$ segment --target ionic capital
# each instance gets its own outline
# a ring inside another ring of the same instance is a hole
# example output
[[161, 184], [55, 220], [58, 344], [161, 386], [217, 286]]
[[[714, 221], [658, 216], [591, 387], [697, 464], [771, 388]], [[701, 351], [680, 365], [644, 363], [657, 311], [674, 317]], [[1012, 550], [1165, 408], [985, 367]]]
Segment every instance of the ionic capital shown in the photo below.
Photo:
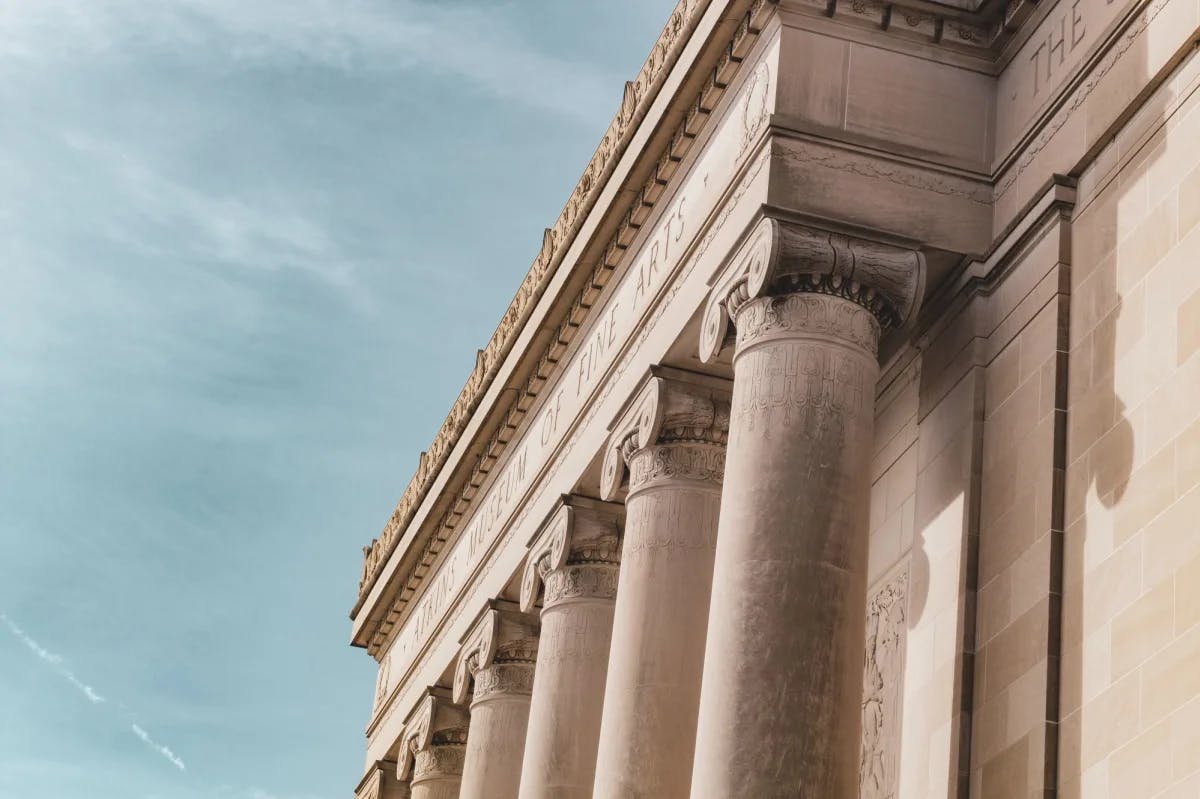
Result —
[[[723, 448], [728, 436], [731, 385], [720, 378], [655, 365], [619, 415], [606, 445], [601, 482], [601, 495], [606, 500], [618, 499], [628, 482], [629, 489], [657, 477], [719, 481], [723, 470]], [[646, 452], [650, 447], [678, 444], [654, 453]]]
[[841, 297], [866, 309], [875, 322], [875, 333], [897, 328], [910, 318], [922, 292], [924, 277], [924, 257], [918, 250], [767, 217], [760, 220], [714, 283], [703, 317], [699, 353], [703, 362], [711, 361], [728, 343], [731, 324], [738, 324], [738, 313], [757, 298], [801, 293]]
[[384, 760], [378, 760], [368, 771], [356, 789], [355, 794], [355, 799], [408, 799], [411, 795], [409, 784], [400, 780], [397, 774], [397, 763]]
[[475, 702], [497, 694], [530, 694], [532, 687], [533, 669], [536, 659], [540, 621], [534, 616], [521, 612], [514, 603], [493, 600], [464, 639], [455, 670], [452, 699], [457, 704], [463, 704], [472, 695]]
[[527, 613], [534, 609], [544, 586], [545, 591], [544, 606], [548, 607], [561, 600], [589, 598], [611, 598], [615, 596], [617, 567], [620, 561], [620, 532], [624, 511], [622, 505], [569, 495], [564, 496], [534, 539], [527, 557], [522, 578], [520, 604], [521, 611]]
[[398, 759], [398, 775], [401, 780], [410, 778], [414, 784], [429, 779], [461, 776], [469, 724], [469, 715], [465, 709], [455, 704], [446, 690], [438, 687], [427, 688], [424, 695], [406, 720], [400, 740], [401, 744]]

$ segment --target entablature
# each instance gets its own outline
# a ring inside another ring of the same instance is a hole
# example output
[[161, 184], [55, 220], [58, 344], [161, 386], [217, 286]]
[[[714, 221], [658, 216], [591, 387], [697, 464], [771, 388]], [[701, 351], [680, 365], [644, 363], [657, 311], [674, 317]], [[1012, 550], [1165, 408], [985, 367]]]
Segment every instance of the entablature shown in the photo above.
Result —
[[[579, 333], [594, 328], [614, 276], [627, 269], [665, 211], [663, 200], [672, 196], [731, 86], [745, 82], [753, 95], [755, 79], [744, 67], [767, 28], [782, 16], [805, 17], [869, 31], [871, 44], [887, 35], [894, 49], [982, 76], [1004, 91], [1003, 66], [1010, 63], [1065, 8], [1077, 19], [1081, 1], [1044, 4], [1034, 11], [1028, 2], [988, 3], [971, 10], [940, 3], [897, 4], [796, 0], [682, 0], [636, 80], [627, 84], [621, 108], [555, 226], [546, 231], [541, 252], [487, 348], [479, 353], [475, 369], [382, 535], [367, 548], [359, 598], [353, 611], [355, 643], [379, 658], [406, 614], [406, 604], [425, 590], [451, 544], [500, 481], [496, 473], [509, 446], [527, 429], [538, 398], [557, 378]], [[747, 111], [746, 139], [774, 138], [771, 169], [849, 171], [863, 181], [887, 181], [913, 192], [927, 192], [931, 179], [942, 194], [970, 211], [970, 218], [951, 227], [972, 232], [968, 240], [938, 243], [958, 252], [984, 251], [997, 186], [1002, 194], [1011, 184], [1015, 155], [989, 161], [1005, 147], [1031, 141], [1032, 133], [988, 146], [975, 169], [969, 159], [884, 153], [881, 141], [857, 145], [836, 131], [798, 131], [805, 121], [769, 110], [764, 88], [759, 115]], [[1114, 44], [1113, 32], [1147, 2], [1138, 0], [1096, 21], [1098, 31], [1069, 70], [1077, 72]], [[1049, 112], [1026, 109], [1013, 112], [1010, 126], [1045, 123]], [[961, 34], [964, 30], [988, 30], [987, 45]], [[1062, 95], [1078, 82], [1064, 78], [1052, 88]], [[877, 150], [867, 158], [855, 156], [854, 147]], [[915, 231], [912, 239], [929, 243], [924, 231]], [[904, 15], [911, 11], [924, 21], [912, 22]], [[991, 131], [1004, 127], [991, 118]], [[931, 56], [930, 46], [945, 54]]]
[[[693, 0], [680, 3], [637, 81], [627, 84], [624, 103], [597, 155], [620, 161], [615, 170], [609, 162], [606, 183], [594, 159], [563, 215], [572, 215], [577, 225], [571, 237], [550, 233], [530, 275], [541, 274], [548, 286], [535, 302], [527, 278], [492, 342], [478, 357], [476, 369], [396, 510], [381, 536], [366, 548], [359, 600], [351, 614], [355, 622], [353, 642], [379, 656], [408, 599], [416, 594], [457, 525], [466, 516], [508, 443], [512, 440], [580, 329], [584, 326], [613, 275], [656, 214], [658, 204], [705, 129], [775, 7], [773, 0], [748, 0], [711, 4]], [[503, 356], [490, 354], [499, 338], [508, 340]], [[496, 418], [490, 436], [481, 417], [490, 413]], [[591, 209], [582, 210], [581, 192], [591, 198]], [[622, 153], [609, 141], [626, 138]], [[523, 303], [527, 318], [522, 322], [517, 306]], [[618, 173], [626, 179], [623, 185], [615, 185]]]

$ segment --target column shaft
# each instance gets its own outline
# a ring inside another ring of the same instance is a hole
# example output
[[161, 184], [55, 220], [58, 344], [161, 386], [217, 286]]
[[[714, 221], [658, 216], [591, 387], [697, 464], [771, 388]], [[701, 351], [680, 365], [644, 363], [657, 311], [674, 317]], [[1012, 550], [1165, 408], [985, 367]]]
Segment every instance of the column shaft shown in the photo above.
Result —
[[440, 745], [435, 744], [416, 754], [416, 763], [414, 775], [411, 784], [411, 799], [458, 799], [460, 790], [464, 750], [463, 744]]
[[[689, 792], [716, 539], [729, 407], [728, 382], [656, 367], [615, 430], [611, 447], [625, 457], [629, 472], [626, 519], [594, 796], [605, 799], [686, 799]], [[618, 463], [606, 468], [605, 491], [614, 491], [622, 473]]]
[[[548, 607], [542, 612], [542, 628], [523, 764], [520, 799], [585, 799], [590, 796], [594, 777], [613, 615], [612, 596], [592, 601], [579, 600]], [[596, 583], [596, 566], [571, 567], [574, 579]], [[615, 595], [616, 567], [607, 567], [612, 573], [608, 580]]]
[[[705, 486], [658, 485], [628, 498], [627, 521], [609, 667], [595, 794], [606, 799], [687, 797], [690, 781], [720, 496], [718, 482]], [[652, 459], [662, 448], [652, 448], [639, 454]]]
[[864, 642], [869, 479], [878, 322], [865, 308], [845, 298], [808, 292], [750, 299], [731, 311], [738, 329], [730, 430], [709, 620], [692, 791], [696, 799], [747, 797], [810, 797], [850, 799], [858, 793], [861, 681]]
[[[548, 536], [552, 540], [561, 532], [565, 540], [547, 541], [545, 547], [531, 553], [531, 565], [545, 583], [545, 597], [519, 795], [523, 799], [588, 799], [592, 794], [617, 580], [619, 555], [618, 507], [600, 517], [590, 508], [566, 507]], [[527, 589], [532, 579], [525, 579], [521, 603], [527, 610], [534, 600]]]
[[516, 799], [519, 788], [538, 641], [537, 617], [521, 613], [513, 603], [495, 600], [491, 602], [466, 638], [455, 673], [453, 698], [461, 704], [470, 692], [470, 733], [467, 743], [460, 799]]
[[471, 704], [471, 734], [467, 743], [466, 761], [460, 799], [513, 799], [517, 798], [521, 777], [521, 769], [530, 708], [530, 696], [526, 695], [497, 695]]

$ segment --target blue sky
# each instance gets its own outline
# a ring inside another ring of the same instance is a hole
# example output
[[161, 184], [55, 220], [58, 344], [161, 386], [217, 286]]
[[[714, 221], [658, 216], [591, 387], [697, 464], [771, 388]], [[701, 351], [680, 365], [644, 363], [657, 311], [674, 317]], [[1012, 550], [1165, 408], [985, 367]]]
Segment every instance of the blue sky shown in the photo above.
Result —
[[192, 799], [320, 799], [349, 796], [361, 772], [374, 669], [368, 655], [347, 645], [363, 544], [377, 534], [534, 255], [667, 15], [673, 0], [415, 2], [403, 0], [0, 0], [0, 615], [0, 799]]

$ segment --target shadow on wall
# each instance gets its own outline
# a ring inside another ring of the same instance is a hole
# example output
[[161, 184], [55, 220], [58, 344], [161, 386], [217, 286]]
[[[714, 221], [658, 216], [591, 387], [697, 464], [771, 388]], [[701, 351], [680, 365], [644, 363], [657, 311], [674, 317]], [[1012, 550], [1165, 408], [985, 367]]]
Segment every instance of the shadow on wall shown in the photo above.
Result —
[[[1139, 108], [1137, 94], [1152, 81], [1147, 50], [1149, 32], [1121, 41], [1127, 47], [1094, 97], [1103, 108], [1131, 107], [1133, 114], [1106, 132], [1107, 143], [1095, 161], [1071, 174], [1080, 179], [1080, 193], [1071, 226], [1069, 322], [1060, 349], [1067, 352], [1066, 429], [1056, 479], [1063, 482], [1054, 528], [1062, 535], [1060, 660], [1057, 796], [1075, 798], [1152, 796], [1171, 782], [1170, 745], [1159, 745], [1153, 754], [1119, 750], [1151, 727], [1143, 712], [1137, 664], [1148, 631], [1160, 628], [1166, 613], [1167, 641], [1172, 633], [1171, 610], [1145, 604], [1160, 585], [1144, 563], [1142, 530], [1175, 499], [1173, 447], [1146, 433], [1156, 425], [1150, 415], [1171, 412], [1153, 398], [1173, 389], [1176, 319], [1155, 297], [1170, 298], [1173, 288], [1152, 272], [1178, 238], [1177, 176], [1162, 173], [1167, 120], [1174, 107], [1175, 90], [1165, 83]], [[1143, 28], [1160, 2], [1151, 4], [1132, 25]], [[1200, 138], [1173, 146], [1196, 150]]]

